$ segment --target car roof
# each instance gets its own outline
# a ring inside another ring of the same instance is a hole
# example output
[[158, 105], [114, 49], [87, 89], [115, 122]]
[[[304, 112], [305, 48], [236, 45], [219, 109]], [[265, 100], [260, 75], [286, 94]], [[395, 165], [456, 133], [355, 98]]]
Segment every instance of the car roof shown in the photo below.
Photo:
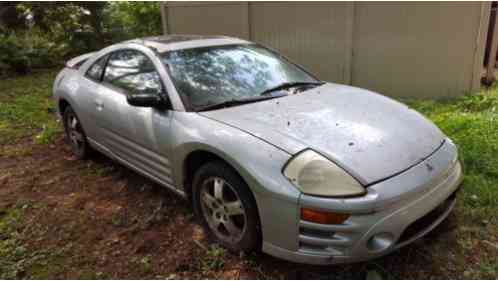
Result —
[[196, 40], [216, 39], [225, 38], [231, 38], [226, 36], [212, 35], [199, 35], [177, 34], [172, 34], [170, 35], [166, 35], [150, 37], [139, 38], [139, 39], [147, 41], [151, 41], [159, 43], [166, 44], [181, 42]]
[[132, 39], [123, 43], [137, 43], [151, 48], [160, 53], [177, 50], [203, 47], [216, 46], [240, 44], [248, 44], [252, 42], [237, 38], [225, 36], [216, 36], [194, 35], [173, 34], [169, 35]]

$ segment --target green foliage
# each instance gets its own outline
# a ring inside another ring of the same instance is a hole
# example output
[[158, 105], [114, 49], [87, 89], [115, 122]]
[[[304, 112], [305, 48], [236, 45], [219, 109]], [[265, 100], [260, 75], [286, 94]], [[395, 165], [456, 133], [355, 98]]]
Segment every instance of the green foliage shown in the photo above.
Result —
[[29, 73], [34, 68], [43, 68], [52, 67], [57, 64], [62, 63], [61, 59], [68, 53], [68, 45], [63, 43], [57, 43], [53, 41], [37, 28], [33, 28], [28, 30], [0, 34], [0, 59], [4, 64], [1, 71], [4, 72], [11, 70], [21, 74]]
[[106, 39], [102, 31], [103, 20], [102, 15], [103, 8], [107, 5], [105, 2], [99, 3], [86, 3], [66, 2], [64, 3], [51, 4], [43, 7], [32, 4], [19, 4], [18, 8], [26, 14], [42, 14], [35, 23], [35, 27], [38, 26], [45, 32], [45, 36], [56, 43], [67, 47], [67, 52], [58, 54], [62, 57], [66, 58], [95, 50], [103, 47], [106, 43]]
[[16, 15], [24, 19], [25, 23], [16, 29], [0, 30], [0, 74], [5, 74], [12, 71], [22, 74], [29, 73], [32, 68], [49, 67], [61, 63], [69, 58], [99, 49], [111, 44], [131, 38], [155, 35], [161, 34], [161, 19], [159, 2], [60, 2], [43, 4], [28, 2], [23, 2], [17, 5]]
[[135, 2], [120, 1], [116, 2], [110, 2], [109, 6], [107, 10], [108, 16], [108, 22], [109, 28], [115, 30], [113, 31], [121, 30], [120, 38], [126, 38], [126, 39], [138, 37], [150, 36], [162, 34], [161, 23], [161, 15], [159, 2]]
[[0, 62], [3, 62], [0, 66], [0, 73], [4, 73], [10, 70], [20, 73], [24, 74], [29, 72], [31, 68], [30, 62], [27, 53], [24, 49], [22, 45], [22, 41], [14, 34], [8, 34], [2, 33], [0, 36]]
[[[91, 4], [67, 2], [62, 3], [58, 2], [41, 6], [33, 3], [26, 3], [18, 4], [17, 7], [24, 15], [30, 15], [34, 17], [33, 27], [27, 31], [36, 30], [38, 37], [53, 43], [48, 47], [59, 48], [55, 50], [56, 57], [50, 55], [49, 53], [45, 62], [58, 62], [53, 59], [65, 59], [103, 47], [104, 42], [102, 37], [101, 30], [102, 18], [101, 20], [99, 9], [102, 10], [106, 3], [95, 3]], [[87, 6], [95, 8], [88, 11]], [[39, 49], [47, 48], [41, 45]], [[91, 10], [95, 14], [89, 14]]]

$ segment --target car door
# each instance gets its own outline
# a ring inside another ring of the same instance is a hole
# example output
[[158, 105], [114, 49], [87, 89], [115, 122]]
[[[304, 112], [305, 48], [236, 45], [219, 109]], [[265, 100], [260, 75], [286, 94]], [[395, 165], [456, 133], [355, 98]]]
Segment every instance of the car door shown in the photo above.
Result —
[[101, 89], [99, 89], [99, 98], [100, 104], [97, 104], [99, 115], [97, 119], [99, 130], [105, 146], [118, 158], [130, 166], [166, 185], [173, 186], [169, 161], [170, 141], [167, 137], [171, 135], [170, 130], [170, 122], [173, 111], [162, 108], [141, 107], [131, 106], [127, 101], [127, 95], [144, 93], [159, 95], [163, 94], [164, 88], [156, 67], [148, 57], [138, 50], [126, 49], [111, 53], [105, 68]]

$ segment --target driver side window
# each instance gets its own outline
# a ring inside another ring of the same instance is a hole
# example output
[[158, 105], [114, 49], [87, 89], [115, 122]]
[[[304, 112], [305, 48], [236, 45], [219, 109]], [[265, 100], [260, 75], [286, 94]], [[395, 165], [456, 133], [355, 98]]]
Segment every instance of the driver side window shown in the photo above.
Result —
[[123, 90], [128, 93], [134, 94], [138, 93], [159, 94], [162, 90], [162, 85], [160, 77], [153, 64], [147, 56], [136, 50], [123, 50], [112, 53], [108, 60], [104, 75], [103, 81]]

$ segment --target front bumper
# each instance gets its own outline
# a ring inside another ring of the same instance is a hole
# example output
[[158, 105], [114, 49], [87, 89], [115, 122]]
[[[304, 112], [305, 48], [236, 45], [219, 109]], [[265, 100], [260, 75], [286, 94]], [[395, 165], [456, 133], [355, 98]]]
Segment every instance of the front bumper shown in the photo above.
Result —
[[[296, 250], [291, 250], [276, 246], [270, 243], [263, 242], [263, 251], [275, 256], [295, 262], [313, 264], [330, 264], [362, 261], [385, 255], [410, 243], [428, 233], [446, 218], [455, 205], [455, 194], [462, 180], [463, 175], [461, 166], [456, 157], [456, 149], [453, 144], [447, 142], [433, 155], [416, 166], [395, 177], [369, 187], [367, 196], [359, 198], [341, 199], [320, 198], [311, 196], [302, 195], [299, 201], [299, 207], [313, 208], [327, 211], [344, 212], [353, 214], [347, 221], [339, 225], [326, 225], [307, 222], [302, 220], [298, 222], [296, 237]], [[411, 188], [404, 188], [408, 184]]]

